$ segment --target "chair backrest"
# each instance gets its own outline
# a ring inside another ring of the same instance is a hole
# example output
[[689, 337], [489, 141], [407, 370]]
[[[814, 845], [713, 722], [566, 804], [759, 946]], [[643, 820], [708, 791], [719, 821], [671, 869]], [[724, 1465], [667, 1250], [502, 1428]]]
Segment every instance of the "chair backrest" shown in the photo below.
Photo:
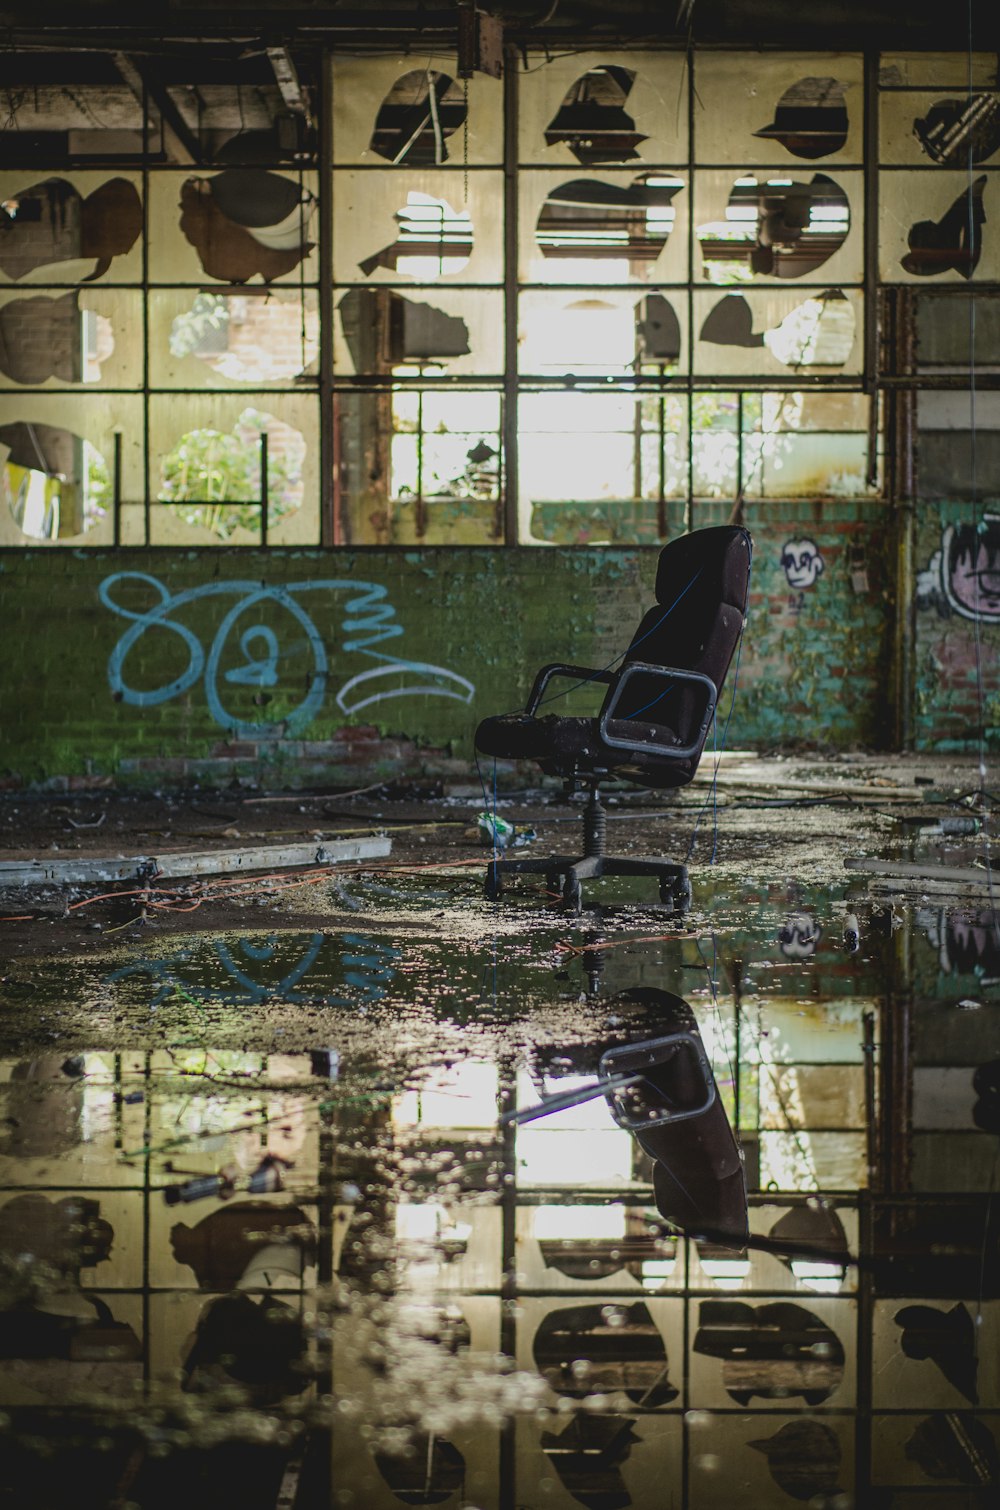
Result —
[[[624, 659], [697, 671], [709, 677], [720, 692], [742, 631], [749, 587], [752, 539], [742, 527], [722, 526], [692, 532], [670, 542], [660, 554], [655, 585], [657, 604], [645, 614]], [[614, 715], [618, 719], [636, 717], [672, 729], [684, 745], [694, 740], [701, 722], [704, 693], [679, 683], [665, 690], [662, 680], [637, 675], [628, 685]]]

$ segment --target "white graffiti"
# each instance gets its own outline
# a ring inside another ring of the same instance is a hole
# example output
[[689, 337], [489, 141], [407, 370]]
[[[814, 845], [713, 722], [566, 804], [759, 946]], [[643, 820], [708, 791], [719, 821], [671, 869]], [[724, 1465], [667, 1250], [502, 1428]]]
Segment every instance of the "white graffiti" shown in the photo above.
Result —
[[811, 587], [825, 568], [824, 560], [815, 541], [807, 539], [793, 539], [786, 542], [783, 548], [780, 560], [790, 587], [797, 590]]
[[[202, 678], [209, 710], [214, 721], [240, 739], [297, 735], [319, 714], [327, 695], [329, 672], [327, 647], [315, 624], [298, 599], [302, 594], [321, 592], [346, 593], [340, 650], [367, 657], [374, 665], [345, 678], [334, 699], [345, 716], [386, 700], [411, 696], [436, 696], [468, 703], [475, 694], [474, 683], [447, 668], [382, 652], [374, 647], [404, 634], [384, 585], [352, 580], [320, 579], [279, 586], [244, 580], [214, 582], [173, 594], [156, 577], [140, 572], [120, 572], [105, 578], [99, 589], [100, 601], [116, 615], [131, 621], [112, 651], [108, 664], [108, 682], [115, 698], [137, 708], [151, 708], [184, 694]], [[219, 683], [266, 688], [278, 685], [281, 648], [277, 630], [260, 622], [238, 623], [252, 613], [257, 617], [265, 606], [273, 618], [278, 610], [290, 621], [295, 637], [286, 654], [295, 660], [296, 685], [307, 687], [294, 709], [270, 720], [247, 721], [225, 707]], [[126, 681], [126, 662], [144, 635], [163, 630], [178, 638], [187, 652], [187, 664], [179, 675], [156, 687], [140, 688]], [[177, 617], [183, 610], [206, 599], [234, 597], [206, 650], [199, 635]], [[140, 611], [115, 600], [115, 591], [126, 583], [153, 593], [152, 606]], [[244, 662], [222, 671], [220, 666], [235, 631]]]
[[968, 619], [994, 623], [1000, 621], [1000, 515], [986, 513], [980, 522], [946, 526], [943, 530], [940, 549], [934, 553], [926, 569], [917, 575], [916, 600], [918, 608], [935, 608], [943, 618], [955, 614]]

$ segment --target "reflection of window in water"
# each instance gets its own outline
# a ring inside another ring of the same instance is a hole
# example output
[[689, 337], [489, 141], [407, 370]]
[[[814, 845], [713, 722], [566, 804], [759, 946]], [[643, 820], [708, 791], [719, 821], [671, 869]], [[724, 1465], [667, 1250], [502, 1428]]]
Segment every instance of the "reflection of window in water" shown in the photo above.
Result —
[[[603, 1096], [550, 1115], [517, 1129], [517, 1157], [520, 1184], [526, 1185], [588, 1187], [596, 1184], [627, 1185], [632, 1179], [635, 1146], [632, 1135], [616, 1126]], [[562, 1076], [546, 1084], [544, 1094], [559, 1094], [593, 1084], [593, 1076]], [[518, 1106], [529, 1106], [538, 1100], [537, 1089], [523, 1071], [518, 1078]]]
[[408, 165], [441, 164], [448, 160], [447, 139], [466, 122], [467, 108], [462, 87], [449, 75], [428, 68], [405, 73], [391, 87], [379, 110], [371, 140], [371, 150], [394, 165], [404, 162]]
[[74, 537], [90, 529], [103, 518], [110, 502], [110, 478], [104, 458], [91, 443], [68, 430], [46, 424], [22, 421], [0, 427], [0, 507], [6, 506], [19, 528], [30, 538], [44, 540]]
[[706, 278], [719, 285], [750, 281], [755, 277], [796, 278], [805, 276], [823, 264], [842, 244], [850, 229], [850, 209], [845, 192], [825, 174], [816, 174], [808, 184], [783, 177], [760, 179], [750, 174], [735, 180], [723, 220], [699, 225], [698, 232]]
[[195, 295], [191, 307], [172, 321], [168, 346], [173, 357], [195, 356], [222, 379], [245, 382], [283, 381], [300, 375], [315, 363], [318, 353], [318, 310], [315, 295], [305, 293], [283, 294], [270, 290], [265, 297], [202, 292]]
[[419, 280], [432, 280], [461, 271], [470, 260], [473, 244], [473, 227], [468, 211], [455, 210], [448, 201], [422, 192], [410, 190], [405, 205], [394, 214], [398, 229], [395, 240], [359, 263], [362, 272], [368, 277], [380, 266]]
[[176, 505], [176, 511], [187, 524], [200, 526], [225, 539], [238, 528], [256, 532], [260, 530], [262, 493], [260, 436], [267, 430], [268, 519], [271, 524], [300, 507], [304, 492], [303, 470], [307, 446], [301, 432], [267, 414], [248, 408], [241, 414], [230, 432], [201, 428], [184, 434], [161, 460], [161, 478], [157, 497], [160, 502]]
[[[648, 173], [632, 179], [577, 179], [551, 189], [538, 218], [536, 236], [538, 245], [546, 259], [563, 261], [570, 265], [562, 272], [546, 273], [547, 281], [616, 281], [638, 274], [657, 260], [674, 226], [676, 214], [672, 201], [684, 186], [682, 180], [669, 175]], [[610, 264], [594, 277], [593, 265]]]

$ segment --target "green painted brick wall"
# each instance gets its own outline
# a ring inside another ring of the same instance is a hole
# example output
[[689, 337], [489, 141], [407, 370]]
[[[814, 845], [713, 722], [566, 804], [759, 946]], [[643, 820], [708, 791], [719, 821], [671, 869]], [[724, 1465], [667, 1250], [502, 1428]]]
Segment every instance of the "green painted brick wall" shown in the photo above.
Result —
[[[0, 773], [12, 785], [64, 777], [80, 783], [105, 779], [157, 784], [247, 776], [274, 783], [471, 770], [473, 732], [480, 717], [522, 705], [535, 669], [552, 658], [603, 667], [622, 649], [652, 596], [655, 549], [466, 549], [401, 552], [11, 550], [0, 555], [0, 599], [5, 647]], [[730, 748], [802, 743], [876, 746], [885, 739], [888, 626], [885, 526], [878, 506], [846, 501], [770, 506], [766, 525], [748, 518], [756, 544], [749, 622], [728, 741]], [[793, 591], [781, 561], [787, 541], [812, 541], [824, 561], [814, 585]]]
[[[915, 748], [945, 752], [973, 751], [978, 745], [980, 681], [982, 686], [984, 730], [987, 744], [994, 749], [1000, 742], [1000, 618], [985, 613], [975, 622], [954, 607], [954, 584], [949, 579], [947, 555], [948, 533], [956, 527], [975, 525], [984, 519], [984, 511], [968, 502], [934, 501], [919, 505], [915, 515], [914, 558], [916, 577], [913, 607], [914, 649], [913, 723]], [[1000, 558], [992, 563], [991, 576], [994, 592], [1000, 582]], [[987, 510], [985, 517], [1000, 515], [1000, 503]], [[1000, 532], [1000, 516], [990, 530], [994, 540]]]

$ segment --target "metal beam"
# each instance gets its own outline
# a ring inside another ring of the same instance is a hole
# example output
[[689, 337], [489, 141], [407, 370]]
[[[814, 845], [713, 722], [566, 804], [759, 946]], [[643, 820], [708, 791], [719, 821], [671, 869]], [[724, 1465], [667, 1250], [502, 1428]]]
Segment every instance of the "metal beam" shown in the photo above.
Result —
[[302, 116], [312, 127], [314, 123], [307, 92], [303, 87], [293, 60], [287, 48], [283, 46], [273, 46], [266, 49], [268, 59], [284, 103], [289, 110]]
[[155, 105], [165, 126], [169, 129], [170, 143], [174, 148], [180, 161], [188, 165], [204, 165], [204, 155], [199, 138], [190, 128], [151, 64], [147, 61], [128, 57], [126, 62], [145, 86], [148, 97]]

